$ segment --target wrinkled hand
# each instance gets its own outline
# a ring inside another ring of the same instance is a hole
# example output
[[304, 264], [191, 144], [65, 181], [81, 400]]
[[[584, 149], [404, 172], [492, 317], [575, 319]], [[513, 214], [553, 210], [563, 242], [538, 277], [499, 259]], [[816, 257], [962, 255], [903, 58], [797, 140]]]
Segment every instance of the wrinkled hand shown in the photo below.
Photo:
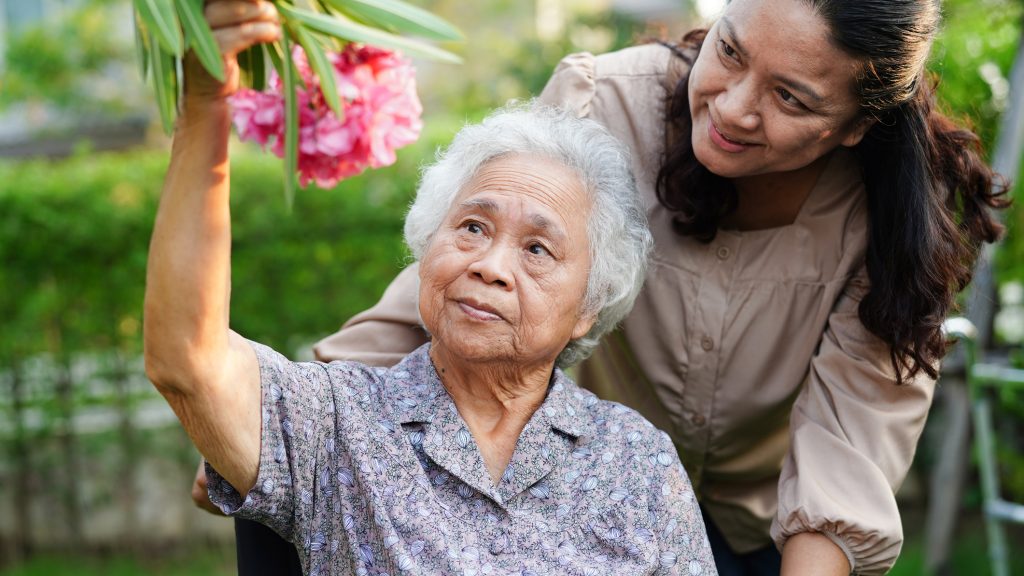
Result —
[[219, 102], [239, 89], [239, 68], [236, 55], [252, 46], [277, 40], [282, 32], [277, 11], [273, 4], [266, 0], [207, 0], [204, 13], [224, 59], [225, 69], [225, 82], [221, 82], [209, 74], [191, 51], [186, 56], [184, 63], [186, 106], [208, 102]]
[[210, 501], [207, 486], [207, 481], [205, 469], [205, 461], [201, 458], [192, 488], [191, 495], [194, 504], [199, 508], [215, 515], [224, 516], [223, 512], [215, 505]]

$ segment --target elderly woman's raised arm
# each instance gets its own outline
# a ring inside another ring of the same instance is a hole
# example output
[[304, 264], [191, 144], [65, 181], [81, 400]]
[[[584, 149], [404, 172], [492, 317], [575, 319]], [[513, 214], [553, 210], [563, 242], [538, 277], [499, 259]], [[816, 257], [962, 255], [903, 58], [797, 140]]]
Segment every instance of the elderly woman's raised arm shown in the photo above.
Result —
[[228, 146], [230, 119], [226, 98], [238, 85], [238, 71], [235, 54], [253, 44], [274, 39], [279, 32], [272, 4], [245, 0], [224, 0], [207, 4], [206, 12], [225, 57], [229, 79], [223, 84], [210, 77], [191, 55], [187, 60], [184, 109], [176, 127], [171, 159], [156, 219], [149, 255], [145, 303], [144, 341], [146, 373], [172, 407], [202, 454], [230, 483], [243, 493], [255, 482], [260, 446], [260, 409], [259, 370], [254, 352], [245, 340], [228, 329], [230, 291], [230, 232]]

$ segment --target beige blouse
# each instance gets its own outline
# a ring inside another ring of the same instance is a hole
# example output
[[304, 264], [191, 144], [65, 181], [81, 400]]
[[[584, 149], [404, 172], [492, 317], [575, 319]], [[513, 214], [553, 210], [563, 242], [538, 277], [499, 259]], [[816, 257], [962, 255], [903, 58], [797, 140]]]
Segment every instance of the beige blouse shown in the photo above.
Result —
[[[664, 147], [665, 104], [682, 62], [660, 45], [645, 45], [602, 56], [578, 54], [564, 58], [540, 98], [549, 102], [573, 107], [606, 126], [632, 148], [634, 169], [655, 239], [654, 261], [644, 288], [628, 318], [578, 370], [578, 382], [601, 396], [633, 407], [672, 437], [704, 507], [737, 553], [750, 551], [774, 541], [780, 549], [789, 536], [809, 530], [824, 533], [843, 549], [856, 573], [883, 573], [895, 562], [904, 539], [894, 493], [908, 470], [930, 405], [934, 382], [924, 377], [896, 387], [887, 347], [860, 324], [856, 309], [869, 284], [864, 266], [867, 207], [857, 161], [845, 150], [836, 151], [792, 225], [760, 231], [721, 231], [710, 245], [677, 235], [671, 229], [672, 216], [655, 198], [655, 178]], [[417, 280], [414, 268], [401, 273], [376, 306], [350, 320], [341, 331], [320, 342], [314, 351], [323, 359], [354, 359], [383, 365], [394, 363], [424, 340], [415, 307]]]

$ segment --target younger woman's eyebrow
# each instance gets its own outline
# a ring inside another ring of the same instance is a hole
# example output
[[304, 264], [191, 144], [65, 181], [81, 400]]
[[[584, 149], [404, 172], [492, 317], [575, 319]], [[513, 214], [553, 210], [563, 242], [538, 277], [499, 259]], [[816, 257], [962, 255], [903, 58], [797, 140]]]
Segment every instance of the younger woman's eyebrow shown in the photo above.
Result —
[[775, 80], [785, 85], [792, 91], [799, 92], [817, 103], [822, 103], [825, 99], [808, 85], [799, 81], [785, 76], [776, 75], [773, 76]]
[[[785, 85], [793, 91], [801, 93], [817, 103], [823, 102], [824, 98], [808, 85], [797, 80], [785, 76], [775, 75], [772, 77], [777, 81]], [[749, 57], [737, 36], [734, 27], [728, 17], [722, 16], [719, 23], [724, 27], [734, 49], [745, 58]]]
[[731, 42], [733, 48], [746, 58], [747, 54], [736, 34], [735, 29], [730, 20], [725, 16], [721, 16], [720, 21], [721, 25], [725, 28]]

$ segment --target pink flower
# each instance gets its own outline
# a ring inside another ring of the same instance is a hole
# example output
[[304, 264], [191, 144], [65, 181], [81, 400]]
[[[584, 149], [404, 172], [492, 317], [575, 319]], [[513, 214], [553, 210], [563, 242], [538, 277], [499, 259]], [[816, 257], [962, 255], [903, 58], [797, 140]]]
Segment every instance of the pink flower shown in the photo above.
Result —
[[[375, 168], [395, 163], [395, 150], [415, 141], [422, 130], [422, 107], [416, 92], [415, 71], [410, 61], [393, 52], [373, 47], [350, 44], [341, 52], [327, 54], [333, 68], [345, 118], [339, 119], [326, 103], [320, 85], [300, 47], [295, 48], [292, 55], [298, 72], [306, 84], [297, 86], [296, 96], [299, 109], [299, 151], [298, 166], [300, 185], [305, 186], [312, 181], [325, 188], [333, 187], [342, 179], [359, 174], [368, 167]], [[240, 139], [257, 142], [279, 156], [283, 156], [285, 132], [283, 82], [273, 70], [266, 91], [241, 90], [231, 97], [232, 118]]]

